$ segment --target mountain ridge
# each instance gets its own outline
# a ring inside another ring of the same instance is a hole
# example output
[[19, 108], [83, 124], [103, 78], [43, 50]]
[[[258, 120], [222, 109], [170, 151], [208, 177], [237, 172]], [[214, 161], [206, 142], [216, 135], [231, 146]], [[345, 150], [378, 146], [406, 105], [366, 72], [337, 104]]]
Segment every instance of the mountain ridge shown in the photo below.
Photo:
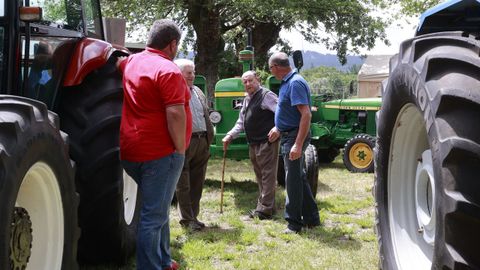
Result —
[[313, 51], [302, 51], [303, 57], [303, 69], [308, 69], [315, 68], [321, 66], [335, 67], [337, 69], [341, 71], [348, 71], [354, 65], [360, 66], [364, 63], [365, 59], [361, 56], [347, 55], [347, 63], [343, 66], [339, 61], [337, 55], [333, 54], [325, 54]]

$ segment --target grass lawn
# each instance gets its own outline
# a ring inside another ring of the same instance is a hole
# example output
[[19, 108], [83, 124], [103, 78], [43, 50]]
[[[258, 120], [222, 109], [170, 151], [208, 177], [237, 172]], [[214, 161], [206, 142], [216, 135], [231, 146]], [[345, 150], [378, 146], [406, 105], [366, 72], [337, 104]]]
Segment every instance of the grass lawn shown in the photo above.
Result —
[[[179, 226], [177, 209], [171, 208], [171, 249], [173, 258], [181, 264], [183, 269], [195, 269], [199, 270], [212, 269], [341, 269], [378, 269], [378, 253], [374, 229], [374, 201], [372, 196], [373, 174], [353, 174], [347, 171], [339, 157], [331, 164], [321, 164], [319, 176], [319, 191], [316, 198], [320, 211], [320, 217], [323, 225], [314, 229], [305, 230], [298, 235], [286, 235], [281, 232], [287, 227], [283, 215], [285, 200], [285, 193], [282, 187], [277, 187], [276, 200], [277, 212], [273, 220], [263, 221], [248, 218], [246, 212], [255, 207], [258, 189], [249, 160], [241, 161], [228, 160], [226, 164], [223, 214], [219, 213], [220, 207], [221, 159], [210, 160], [202, 199], [199, 219], [207, 224], [208, 228], [201, 232], [191, 232]], [[96, 270], [119, 269], [115, 266], [83, 266], [81, 270]], [[120, 269], [135, 269], [135, 261], [133, 257], [129, 265]]]

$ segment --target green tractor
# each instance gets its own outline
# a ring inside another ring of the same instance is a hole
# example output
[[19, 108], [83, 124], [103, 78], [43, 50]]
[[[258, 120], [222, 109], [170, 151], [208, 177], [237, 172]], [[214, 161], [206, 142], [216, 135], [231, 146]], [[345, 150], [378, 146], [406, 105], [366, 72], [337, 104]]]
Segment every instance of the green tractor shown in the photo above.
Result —
[[343, 162], [347, 169], [352, 172], [373, 172], [373, 151], [375, 143], [375, 135], [376, 131], [375, 120], [375, 113], [381, 108], [381, 98], [364, 98], [323, 101], [322, 95], [313, 97], [311, 132], [312, 132], [312, 142], [318, 150], [318, 155], [320, 162], [331, 163], [339, 153], [339, 149], [343, 148]]

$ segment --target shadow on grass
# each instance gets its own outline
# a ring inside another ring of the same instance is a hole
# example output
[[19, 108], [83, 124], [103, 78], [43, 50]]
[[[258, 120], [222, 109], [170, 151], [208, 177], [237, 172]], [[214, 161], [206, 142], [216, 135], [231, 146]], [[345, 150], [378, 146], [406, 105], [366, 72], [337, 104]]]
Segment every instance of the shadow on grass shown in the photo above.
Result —
[[318, 184], [317, 189], [317, 193], [320, 192], [329, 192], [333, 190], [327, 185], [319, 181]]
[[320, 173], [321, 173], [323, 169], [346, 169], [345, 164], [344, 166], [343, 162], [333, 162], [331, 163], [320, 163], [319, 165], [320, 169]]
[[[224, 187], [224, 192], [228, 192], [233, 194], [234, 203], [236, 208], [240, 211], [245, 213], [249, 210], [255, 208], [258, 194], [258, 187], [256, 183], [252, 180], [244, 181], [236, 181], [233, 177], [229, 182], [225, 182]], [[209, 189], [216, 190], [220, 191], [221, 187], [221, 182], [217, 180], [207, 179], [206, 180], [203, 188]]]
[[309, 229], [305, 230], [302, 234], [307, 238], [323, 243], [337, 250], [352, 249], [358, 250], [362, 248], [362, 243], [357, 240], [352, 238], [350, 235], [351, 232], [345, 229], [339, 228], [340, 227], [329, 228], [322, 226], [320, 226], [313, 229]]

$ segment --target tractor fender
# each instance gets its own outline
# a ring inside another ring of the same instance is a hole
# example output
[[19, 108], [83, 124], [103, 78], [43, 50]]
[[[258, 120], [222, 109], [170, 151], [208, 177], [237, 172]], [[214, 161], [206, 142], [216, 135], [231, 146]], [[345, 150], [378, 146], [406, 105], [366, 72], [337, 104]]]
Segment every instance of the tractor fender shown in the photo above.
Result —
[[455, 31], [478, 32], [480, 28], [477, 22], [480, 9], [480, 0], [449, 0], [438, 4], [424, 12], [420, 17], [418, 26], [415, 35], [417, 36], [421, 35], [447, 31]]
[[130, 55], [129, 51], [125, 48], [117, 45], [113, 45], [107, 42], [101, 40], [89, 38], [84, 38], [78, 42], [74, 51], [63, 82], [64, 87], [77, 85], [81, 84], [83, 80], [88, 74], [104, 65], [112, 55]]

